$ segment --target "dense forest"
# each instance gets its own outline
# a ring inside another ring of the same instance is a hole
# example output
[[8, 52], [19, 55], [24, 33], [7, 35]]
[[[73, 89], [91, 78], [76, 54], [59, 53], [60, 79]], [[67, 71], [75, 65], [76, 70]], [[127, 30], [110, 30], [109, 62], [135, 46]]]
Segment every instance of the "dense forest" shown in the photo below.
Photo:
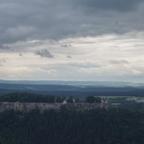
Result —
[[113, 109], [105, 110], [99, 109], [87, 111], [78, 111], [62, 109], [59, 111], [50, 110], [42, 113], [36, 110], [28, 113], [17, 112], [11, 111], [7, 111], [0, 113], [0, 144], [144, 144], [144, 112], [136, 110], [130, 111], [131, 110]]
[[69, 103], [78, 102], [76, 103], [82, 102], [95, 103], [99, 103], [101, 102], [101, 98], [99, 97], [92, 96], [88, 96], [83, 98], [68, 96], [67, 97], [63, 96], [59, 96], [47, 95], [38, 94], [25, 92], [13, 92], [15, 93], [11, 93], [0, 95], [0, 102], [31, 102], [38, 103], [42, 102], [47, 103], [61, 103], [65, 100]]
[[62, 101], [66, 98], [61, 96], [58, 97], [50, 95], [45, 95], [32, 93], [22, 92], [13, 92], [15, 93], [10, 93], [1, 95], [0, 98], [0, 102], [5, 102], [3, 101], [10, 102], [37, 102], [35, 103], [40, 102], [46, 102], [50, 103], [59, 102], [64, 102]]

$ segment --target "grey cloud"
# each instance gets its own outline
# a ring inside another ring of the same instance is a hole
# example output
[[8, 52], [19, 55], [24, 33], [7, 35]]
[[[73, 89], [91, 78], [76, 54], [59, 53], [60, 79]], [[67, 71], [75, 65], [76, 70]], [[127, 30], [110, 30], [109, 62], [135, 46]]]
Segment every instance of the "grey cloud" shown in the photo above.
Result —
[[86, 69], [91, 68], [98, 68], [103, 67], [99, 64], [91, 63], [70, 63], [70, 66], [81, 68], [88, 68]]
[[91, 12], [95, 11], [102, 10], [106, 11], [104, 10], [119, 11], [123, 12], [130, 11], [136, 9], [138, 5], [142, 2], [144, 1], [142, 0], [77, 0], [78, 6], [84, 8], [88, 11], [93, 11]]
[[23, 56], [23, 53], [21, 53], [17, 54], [21, 57]]
[[6, 59], [2, 58], [1, 60], [0, 58], [0, 66], [1, 66], [5, 65], [3, 64], [6, 63]]
[[[144, 30], [144, 22], [143, 17], [144, 11], [134, 11], [140, 3], [144, 1], [144, 0], [30, 0], [26, 1], [20, 0], [8, 0], [6, 1], [0, 0], [1, 5], [0, 6], [0, 34], [1, 32], [0, 39], [0, 44], [8, 44], [14, 43], [18, 41], [35, 40], [52, 39], [57, 40], [69, 37], [88, 36], [92, 36], [109, 33], [123, 33], [128, 32], [132, 30]], [[70, 47], [70, 45], [63, 45], [63, 47]], [[94, 14], [89, 12], [94, 11]], [[110, 12], [114, 10], [116, 12]]]
[[12, 49], [8, 46], [3, 44], [0, 44], [0, 51], [10, 51]]
[[72, 56], [68, 55], [67, 58], [72, 59]]
[[16, 26], [18, 27], [14, 27], [8, 28], [5, 32], [5, 37], [11, 37], [13, 39], [19, 40], [20, 39], [24, 39], [24, 38], [29, 36], [30, 34], [34, 32], [35, 28], [31, 26]]
[[[88, 62], [76, 62], [78, 63], [72, 62], [67, 62], [66, 60], [66, 62], [53, 65], [49, 65], [48, 69], [49, 68], [56, 69], [54, 68], [59, 69], [63, 68], [61, 69], [66, 68], [76, 69], [81, 68], [85, 69], [94, 68], [101, 68], [102, 66], [103, 65]], [[44, 65], [43, 67], [45, 70], [46, 66], [46, 65]]]
[[43, 50], [36, 51], [35, 54], [40, 56], [43, 57], [50, 58], [54, 58], [54, 56], [46, 49], [41, 49]]
[[71, 47], [71, 44], [61, 44], [61, 47], [67, 48]]
[[111, 64], [119, 65], [120, 64], [128, 64], [130, 63], [126, 60], [111, 60], [110, 63]]

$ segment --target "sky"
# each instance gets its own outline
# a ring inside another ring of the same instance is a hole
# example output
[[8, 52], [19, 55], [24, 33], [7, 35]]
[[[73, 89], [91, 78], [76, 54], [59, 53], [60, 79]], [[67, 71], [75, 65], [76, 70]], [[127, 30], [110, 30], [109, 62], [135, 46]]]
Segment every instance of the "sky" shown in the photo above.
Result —
[[69, 80], [102, 81], [123, 81], [144, 82], [144, 17], [144, 0], [0, 0], [0, 79], [11, 80]]

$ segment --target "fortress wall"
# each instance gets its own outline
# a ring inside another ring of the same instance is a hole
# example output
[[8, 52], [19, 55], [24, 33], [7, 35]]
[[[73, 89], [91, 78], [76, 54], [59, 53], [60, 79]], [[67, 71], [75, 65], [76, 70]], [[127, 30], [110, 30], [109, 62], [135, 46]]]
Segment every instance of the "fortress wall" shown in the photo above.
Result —
[[52, 103], [30, 103], [14, 102], [0, 102], [0, 112], [6, 111], [7, 110], [22, 111], [27, 112], [38, 109], [39, 110], [41, 111], [53, 109], [56, 110], [58, 110], [63, 107], [67, 109], [82, 110], [88, 110], [100, 108], [103, 109], [107, 109], [108, 107], [108, 105], [104, 105], [100, 103], [99, 104], [93, 103], [92, 104], [86, 103], [76, 103], [70, 104], [54, 103], [50, 104]]

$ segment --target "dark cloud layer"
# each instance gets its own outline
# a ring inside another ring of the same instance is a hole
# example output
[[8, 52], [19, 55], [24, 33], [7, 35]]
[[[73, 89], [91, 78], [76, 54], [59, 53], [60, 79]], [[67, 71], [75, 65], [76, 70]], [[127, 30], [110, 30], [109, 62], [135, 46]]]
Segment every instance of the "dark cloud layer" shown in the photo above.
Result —
[[138, 5], [142, 2], [144, 1], [142, 0], [77, 0], [78, 4], [78, 6], [83, 7], [86, 9], [88, 10], [86, 11], [92, 11], [105, 10], [103, 11], [111, 10], [124, 12], [125, 11], [130, 11], [136, 9]]
[[123, 33], [135, 30], [144, 30], [143, 11], [139, 12], [138, 5], [144, 1], [144, 0], [24, 0], [5, 0], [7, 1], [0, 0], [0, 49], [4, 49], [3, 44], [14, 43], [18, 41], [23, 41], [37, 39], [39, 40], [44, 39], [54, 39], [58, 40], [64, 38], [70, 37], [85, 36], [92, 36], [109, 33]]

